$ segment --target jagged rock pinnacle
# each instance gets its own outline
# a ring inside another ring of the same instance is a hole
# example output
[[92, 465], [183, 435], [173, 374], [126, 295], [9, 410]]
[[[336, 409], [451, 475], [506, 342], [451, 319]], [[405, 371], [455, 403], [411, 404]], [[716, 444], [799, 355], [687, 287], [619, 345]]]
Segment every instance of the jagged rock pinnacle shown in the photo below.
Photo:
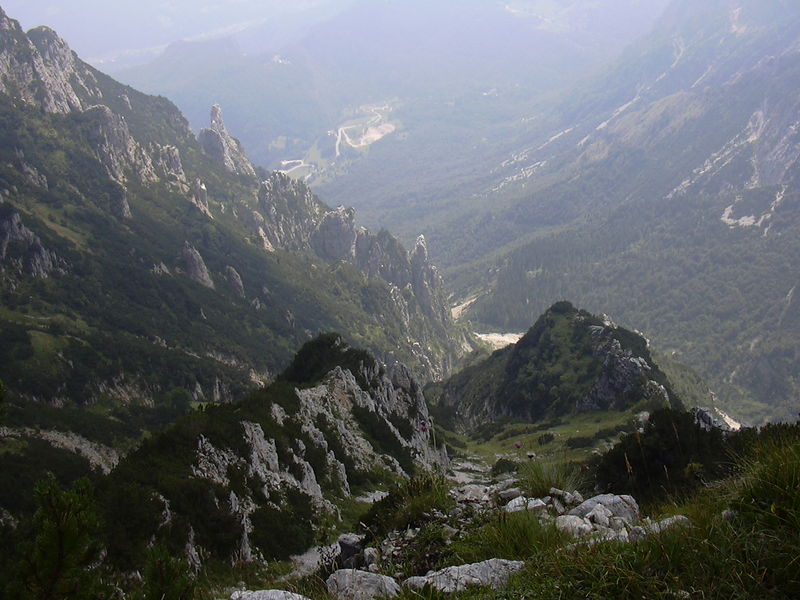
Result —
[[252, 177], [256, 175], [252, 165], [246, 156], [238, 140], [231, 136], [226, 127], [222, 115], [222, 110], [219, 104], [214, 104], [211, 109], [210, 118], [210, 128], [201, 130], [198, 139], [205, 154], [224, 167], [227, 171], [240, 175], [246, 175]]

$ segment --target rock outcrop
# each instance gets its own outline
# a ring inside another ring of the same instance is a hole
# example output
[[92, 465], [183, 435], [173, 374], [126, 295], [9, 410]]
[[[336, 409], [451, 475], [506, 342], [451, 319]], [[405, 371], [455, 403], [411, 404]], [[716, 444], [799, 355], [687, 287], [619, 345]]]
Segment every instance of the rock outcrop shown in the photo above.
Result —
[[606, 317], [599, 317], [573, 307], [569, 302], [563, 301], [551, 306], [516, 344], [496, 352], [481, 363], [454, 376], [445, 385], [440, 402], [456, 409], [458, 427], [467, 428], [484, 422], [505, 418], [534, 422], [544, 418], [591, 411], [624, 410], [638, 403], [653, 407], [670, 406], [681, 407], [680, 400], [671, 393], [668, 379], [652, 359], [647, 340], [639, 334], [617, 326]]
[[239, 141], [231, 136], [224, 123], [220, 105], [214, 104], [211, 109], [210, 120], [210, 128], [202, 129], [198, 137], [199, 142], [205, 154], [222, 166], [230, 173], [252, 177], [256, 175], [253, 166], [247, 158]]
[[536, 515], [541, 522], [553, 524], [559, 531], [573, 538], [593, 544], [605, 541], [618, 541], [622, 542], [637, 541], [672, 528], [691, 525], [689, 519], [682, 516], [670, 517], [655, 522], [648, 518], [642, 519], [637, 501], [629, 495], [601, 494], [585, 500], [579, 492], [570, 492], [553, 488], [545, 498], [530, 498], [520, 495], [507, 501], [503, 500], [503, 493], [513, 480], [490, 486], [468, 484], [451, 490], [450, 495], [461, 505], [470, 506], [472, 510], [480, 514], [497, 510], [498, 502], [504, 512], [511, 513], [526, 511]]
[[[201, 518], [232, 519], [237, 525], [225, 535], [237, 537], [236, 558], [243, 561], [254, 560], [265, 548], [265, 519], [292, 519], [294, 514], [304, 514], [302, 525], [309, 533], [323, 521], [319, 515], [338, 516], [338, 511], [330, 499], [350, 496], [351, 483], [376, 474], [406, 476], [416, 469], [445, 470], [448, 463], [445, 451], [435, 448], [422, 388], [402, 365], [387, 367], [365, 353], [347, 347], [338, 336], [322, 336], [305, 347], [279, 381], [243, 407], [218, 407], [214, 425], [193, 433], [193, 459], [184, 476], [188, 482], [200, 480], [207, 488], [216, 490], [215, 515]], [[344, 561], [360, 553], [360, 538], [342, 539], [341, 546], [350, 549], [342, 553]], [[338, 365], [323, 374], [307, 372], [308, 364], [315, 360]], [[169, 489], [161, 489], [154, 473], [154, 492], [162, 494], [172, 506], [180, 506], [180, 500], [171, 498]], [[197, 514], [189, 522], [196, 531], [203, 531]], [[167, 465], [170, 458], [161, 456]]]
[[215, 287], [213, 280], [200, 253], [187, 241], [183, 245], [182, 254], [183, 265], [189, 277], [205, 287], [212, 289]]
[[160, 180], [154, 169], [151, 157], [132, 136], [125, 119], [104, 105], [96, 105], [86, 109], [83, 114], [89, 124], [87, 139], [95, 151], [97, 158], [105, 168], [110, 178], [124, 185], [127, 179], [126, 173], [130, 170], [139, 181], [150, 183]]
[[46, 278], [52, 273], [64, 274], [68, 266], [66, 261], [60, 257], [53, 251], [45, 248], [38, 236], [25, 226], [19, 213], [0, 206], [0, 267], [6, 277], [17, 278], [25, 277]]
[[495, 558], [472, 564], [450, 567], [419, 577], [413, 577], [406, 580], [405, 585], [413, 589], [422, 589], [427, 585], [442, 592], [447, 593], [462, 591], [471, 586], [489, 587], [496, 590], [506, 585], [510, 576], [524, 568], [524, 562], [499, 559]]
[[391, 577], [359, 570], [343, 569], [335, 572], [327, 579], [326, 586], [330, 595], [337, 600], [370, 600], [378, 598], [394, 598], [400, 591], [400, 585]]

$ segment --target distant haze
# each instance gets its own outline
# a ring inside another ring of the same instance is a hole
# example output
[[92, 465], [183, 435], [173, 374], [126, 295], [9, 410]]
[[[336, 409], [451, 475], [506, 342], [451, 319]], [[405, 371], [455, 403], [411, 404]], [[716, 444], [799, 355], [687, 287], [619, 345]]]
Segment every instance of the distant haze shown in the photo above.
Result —
[[328, 14], [351, 4], [351, 0], [203, 0], [115, 0], [111, 2], [103, 0], [4, 0], [0, 5], [6, 13], [19, 21], [25, 30], [40, 25], [46, 25], [58, 32], [82, 58], [105, 70], [113, 70], [118, 65], [128, 65], [148, 61], [167, 45], [175, 41], [205, 39], [227, 35], [302, 13], [313, 19], [315, 14], [320, 12]]

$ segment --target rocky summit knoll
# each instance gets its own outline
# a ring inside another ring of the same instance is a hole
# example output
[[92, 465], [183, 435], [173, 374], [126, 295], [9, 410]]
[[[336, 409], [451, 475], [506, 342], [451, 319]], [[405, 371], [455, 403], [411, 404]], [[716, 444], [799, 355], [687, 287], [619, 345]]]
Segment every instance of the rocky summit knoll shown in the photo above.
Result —
[[403, 364], [386, 366], [366, 352], [348, 347], [340, 336], [328, 333], [306, 344], [275, 383], [239, 404], [216, 406], [192, 413], [121, 460], [112, 473], [98, 483], [98, 500], [109, 524], [108, 549], [110, 559], [126, 569], [125, 560], [141, 560], [151, 539], [166, 539], [183, 551], [195, 568], [208, 558], [243, 561], [283, 559], [312, 547], [326, 527], [341, 519], [337, 505], [350, 500], [355, 491], [422, 470], [442, 471], [449, 465], [445, 451], [436, 447], [421, 386]]
[[387, 231], [374, 235], [357, 226], [352, 209], [330, 209], [303, 185], [277, 173], [257, 172], [224, 124], [220, 107], [213, 107], [210, 127], [195, 137], [181, 113], [165, 98], [148, 96], [121, 84], [82, 62], [52, 30], [41, 27], [25, 33], [17, 22], [0, 12], [0, 291], [5, 309], [0, 317], [4, 346], [0, 353], [0, 379], [6, 382], [13, 403], [43, 402], [53, 406], [96, 404], [159, 406], [170, 391], [183, 390], [195, 401], [229, 401], [248, 388], [270, 381], [304, 342], [323, 331], [342, 331], [350, 341], [366, 347], [387, 362], [402, 361], [424, 378], [446, 377], [466, 342], [451, 322], [439, 273], [428, 261], [424, 239], [409, 253]]
[[454, 414], [454, 424], [461, 429], [470, 429], [488, 421], [507, 419], [530, 422], [588, 411], [627, 410], [639, 405], [644, 409], [668, 405], [680, 407], [682, 403], [672, 390], [667, 377], [652, 359], [647, 340], [638, 334], [617, 326], [606, 317], [599, 317], [578, 309], [568, 302], [560, 301], [547, 310], [515, 345], [496, 351], [488, 358], [457, 373], [444, 384], [438, 403]]

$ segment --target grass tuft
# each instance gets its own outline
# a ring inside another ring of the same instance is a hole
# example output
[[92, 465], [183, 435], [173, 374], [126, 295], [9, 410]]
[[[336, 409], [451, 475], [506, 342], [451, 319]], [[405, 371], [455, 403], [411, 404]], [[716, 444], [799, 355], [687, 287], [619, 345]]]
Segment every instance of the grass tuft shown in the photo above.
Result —
[[367, 531], [368, 537], [379, 538], [393, 530], [402, 530], [422, 524], [427, 520], [434, 509], [446, 512], [456, 504], [448, 495], [451, 485], [443, 476], [429, 471], [392, 485], [388, 496], [374, 504], [367, 513], [362, 521]]
[[549, 489], [554, 488], [570, 492], [585, 489], [586, 481], [576, 466], [562, 462], [550, 462], [535, 460], [523, 464], [518, 471], [521, 487], [528, 496], [541, 498], [549, 495]]

